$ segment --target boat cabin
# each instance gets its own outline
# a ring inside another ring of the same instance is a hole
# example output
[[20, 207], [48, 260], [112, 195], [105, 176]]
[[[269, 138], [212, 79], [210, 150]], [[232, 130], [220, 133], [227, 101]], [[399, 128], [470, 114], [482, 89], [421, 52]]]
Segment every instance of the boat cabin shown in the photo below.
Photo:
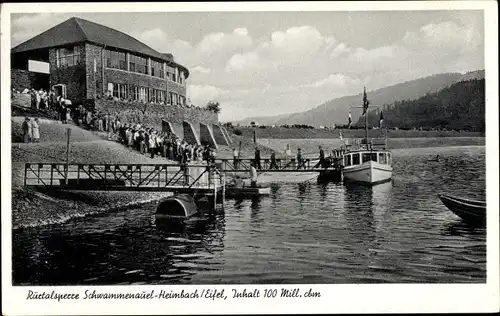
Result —
[[386, 151], [357, 151], [355, 152], [351, 152], [344, 154], [343, 161], [344, 167], [354, 166], [357, 165], [361, 165], [366, 162], [371, 161], [377, 162], [381, 164], [392, 165], [392, 156], [390, 152]]

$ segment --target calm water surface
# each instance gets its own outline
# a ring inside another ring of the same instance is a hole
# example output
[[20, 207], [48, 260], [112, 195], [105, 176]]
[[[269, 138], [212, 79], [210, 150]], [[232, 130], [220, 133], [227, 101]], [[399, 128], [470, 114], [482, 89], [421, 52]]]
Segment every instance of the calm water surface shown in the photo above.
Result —
[[[480, 146], [393, 150], [394, 162], [393, 182], [371, 188], [336, 184], [320, 185], [313, 183], [277, 183], [272, 185], [272, 195], [252, 200], [226, 200], [224, 207], [213, 212], [207, 207], [202, 217], [193, 219], [180, 226], [155, 221], [154, 205], [75, 220], [64, 224], [18, 230], [13, 233], [13, 279], [15, 284], [60, 285], [85, 284], [205, 284], [228, 283], [238, 284], [257, 283], [404, 283], [486, 282], [486, 229], [469, 227], [440, 203], [436, 193], [443, 192], [485, 199], [485, 148]], [[436, 153], [442, 156], [441, 162], [428, 162]]]

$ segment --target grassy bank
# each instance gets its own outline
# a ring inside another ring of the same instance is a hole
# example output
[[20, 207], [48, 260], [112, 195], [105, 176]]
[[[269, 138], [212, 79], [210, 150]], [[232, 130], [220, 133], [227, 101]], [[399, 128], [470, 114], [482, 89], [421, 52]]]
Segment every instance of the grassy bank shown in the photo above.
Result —
[[[338, 138], [341, 130], [344, 138], [361, 138], [365, 136], [365, 131], [361, 129], [356, 130], [352, 129], [333, 130], [329, 129], [304, 129], [294, 128], [272, 127], [260, 128], [240, 127], [228, 130], [231, 134], [235, 130], [240, 130], [245, 138], [252, 138], [254, 130], [257, 138], [274, 139], [293, 139], [316, 138]], [[387, 130], [387, 138], [412, 138], [435, 137], [484, 137], [484, 135], [478, 132], [452, 131], [427, 131], [407, 130]], [[369, 136], [372, 137], [377, 138], [385, 136], [385, 130], [369, 130]]]

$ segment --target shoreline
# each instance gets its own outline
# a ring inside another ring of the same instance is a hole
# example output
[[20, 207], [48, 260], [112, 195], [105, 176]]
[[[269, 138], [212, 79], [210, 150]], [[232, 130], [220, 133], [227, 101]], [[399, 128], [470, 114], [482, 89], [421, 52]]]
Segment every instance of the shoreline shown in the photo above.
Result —
[[[107, 139], [105, 134], [87, 130], [68, 124], [55, 124], [51, 122], [44, 122], [40, 125], [46, 130], [45, 139], [39, 143], [12, 143], [12, 214], [12, 229], [16, 230], [61, 224], [79, 218], [95, 215], [99, 215], [156, 202], [172, 194], [164, 192], [119, 192], [97, 191], [62, 191], [58, 193], [27, 189], [22, 186], [24, 163], [43, 160], [47, 163], [54, 162], [63, 162], [65, 155], [65, 143], [63, 133], [66, 127], [72, 127], [74, 140], [70, 148], [70, 162], [87, 163], [146, 163], [159, 164], [172, 162], [162, 157], [158, 157], [154, 159], [130, 149], [115, 140]], [[286, 141], [292, 145], [292, 152], [295, 147], [294, 142], [305, 142], [304, 138], [287, 139], [279, 138], [272, 138], [266, 139], [257, 137], [257, 145], [261, 151], [262, 159], [268, 159], [272, 150], [276, 151], [277, 157], [282, 155], [281, 150], [285, 148]], [[242, 157], [253, 158], [254, 143], [252, 139], [244, 136], [233, 135], [233, 146], [224, 146], [218, 153], [217, 158], [227, 158], [232, 159], [232, 147], [238, 147], [240, 140]], [[454, 146], [453, 141], [449, 145], [441, 143], [447, 139], [459, 139], [465, 137], [436, 137], [443, 146]], [[307, 141], [312, 144], [319, 142], [330, 142], [328, 138], [312, 138]], [[401, 142], [407, 146], [411, 144], [411, 140], [418, 141], [418, 138], [402, 138]], [[20, 131], [13, 120], [13, 135]], [[331, 139], [339, 141], [338, 133]], [[275, 142], [284, 142], [276, 145]], [[345, 134], [346, 139], [351, 138]]]
[[[83, 193], [88, 191], [79, 192], [80, 195], [85, 195], [92, 203], [88, 203], [76, 200], [63, 199], [55, 197], [36, 191], [21, 189], [13, 190], [13, 195], [23, 195], [25, 196], [12, 201], [12, 231], [61, 224], [68, 222], [75, 219], [84, 218], [88, 216], [99, 215], [116, 212], [130, 208], [157, 202], [171, 194], [167, 193], [148, 193], [141, 198], [137, 198], [138, 192], [134, 192], [127, 194], [130, 197], [124, 200], [121, 196], [122, 202], [116, 202], [114, 201], [118, 192], [108, 192], [104, 193], [98, 192]], [[29, 202], [33, 207], [25, 207], [21, 212], [20, 207], [25, 206]], [[93, 205], [93, 203], [104, 202], [104, 206]], [[103, 195], [98, 199], [91, 196], [93, 195]], [[17, 209], [16, 214], [13, 211]]]

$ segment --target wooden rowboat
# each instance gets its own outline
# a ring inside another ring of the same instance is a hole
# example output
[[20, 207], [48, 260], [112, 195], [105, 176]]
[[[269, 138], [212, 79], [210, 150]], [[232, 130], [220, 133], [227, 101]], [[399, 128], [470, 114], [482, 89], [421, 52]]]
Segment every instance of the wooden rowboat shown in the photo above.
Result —
[[461, 218], [465, 221], [471, 224], [478, 225], [485, 225], [486, 221], [486, 202], [469, 199], [461, 198], [445, 194], [439, 194], [438, 196], [445, 206], [455, 214]]

